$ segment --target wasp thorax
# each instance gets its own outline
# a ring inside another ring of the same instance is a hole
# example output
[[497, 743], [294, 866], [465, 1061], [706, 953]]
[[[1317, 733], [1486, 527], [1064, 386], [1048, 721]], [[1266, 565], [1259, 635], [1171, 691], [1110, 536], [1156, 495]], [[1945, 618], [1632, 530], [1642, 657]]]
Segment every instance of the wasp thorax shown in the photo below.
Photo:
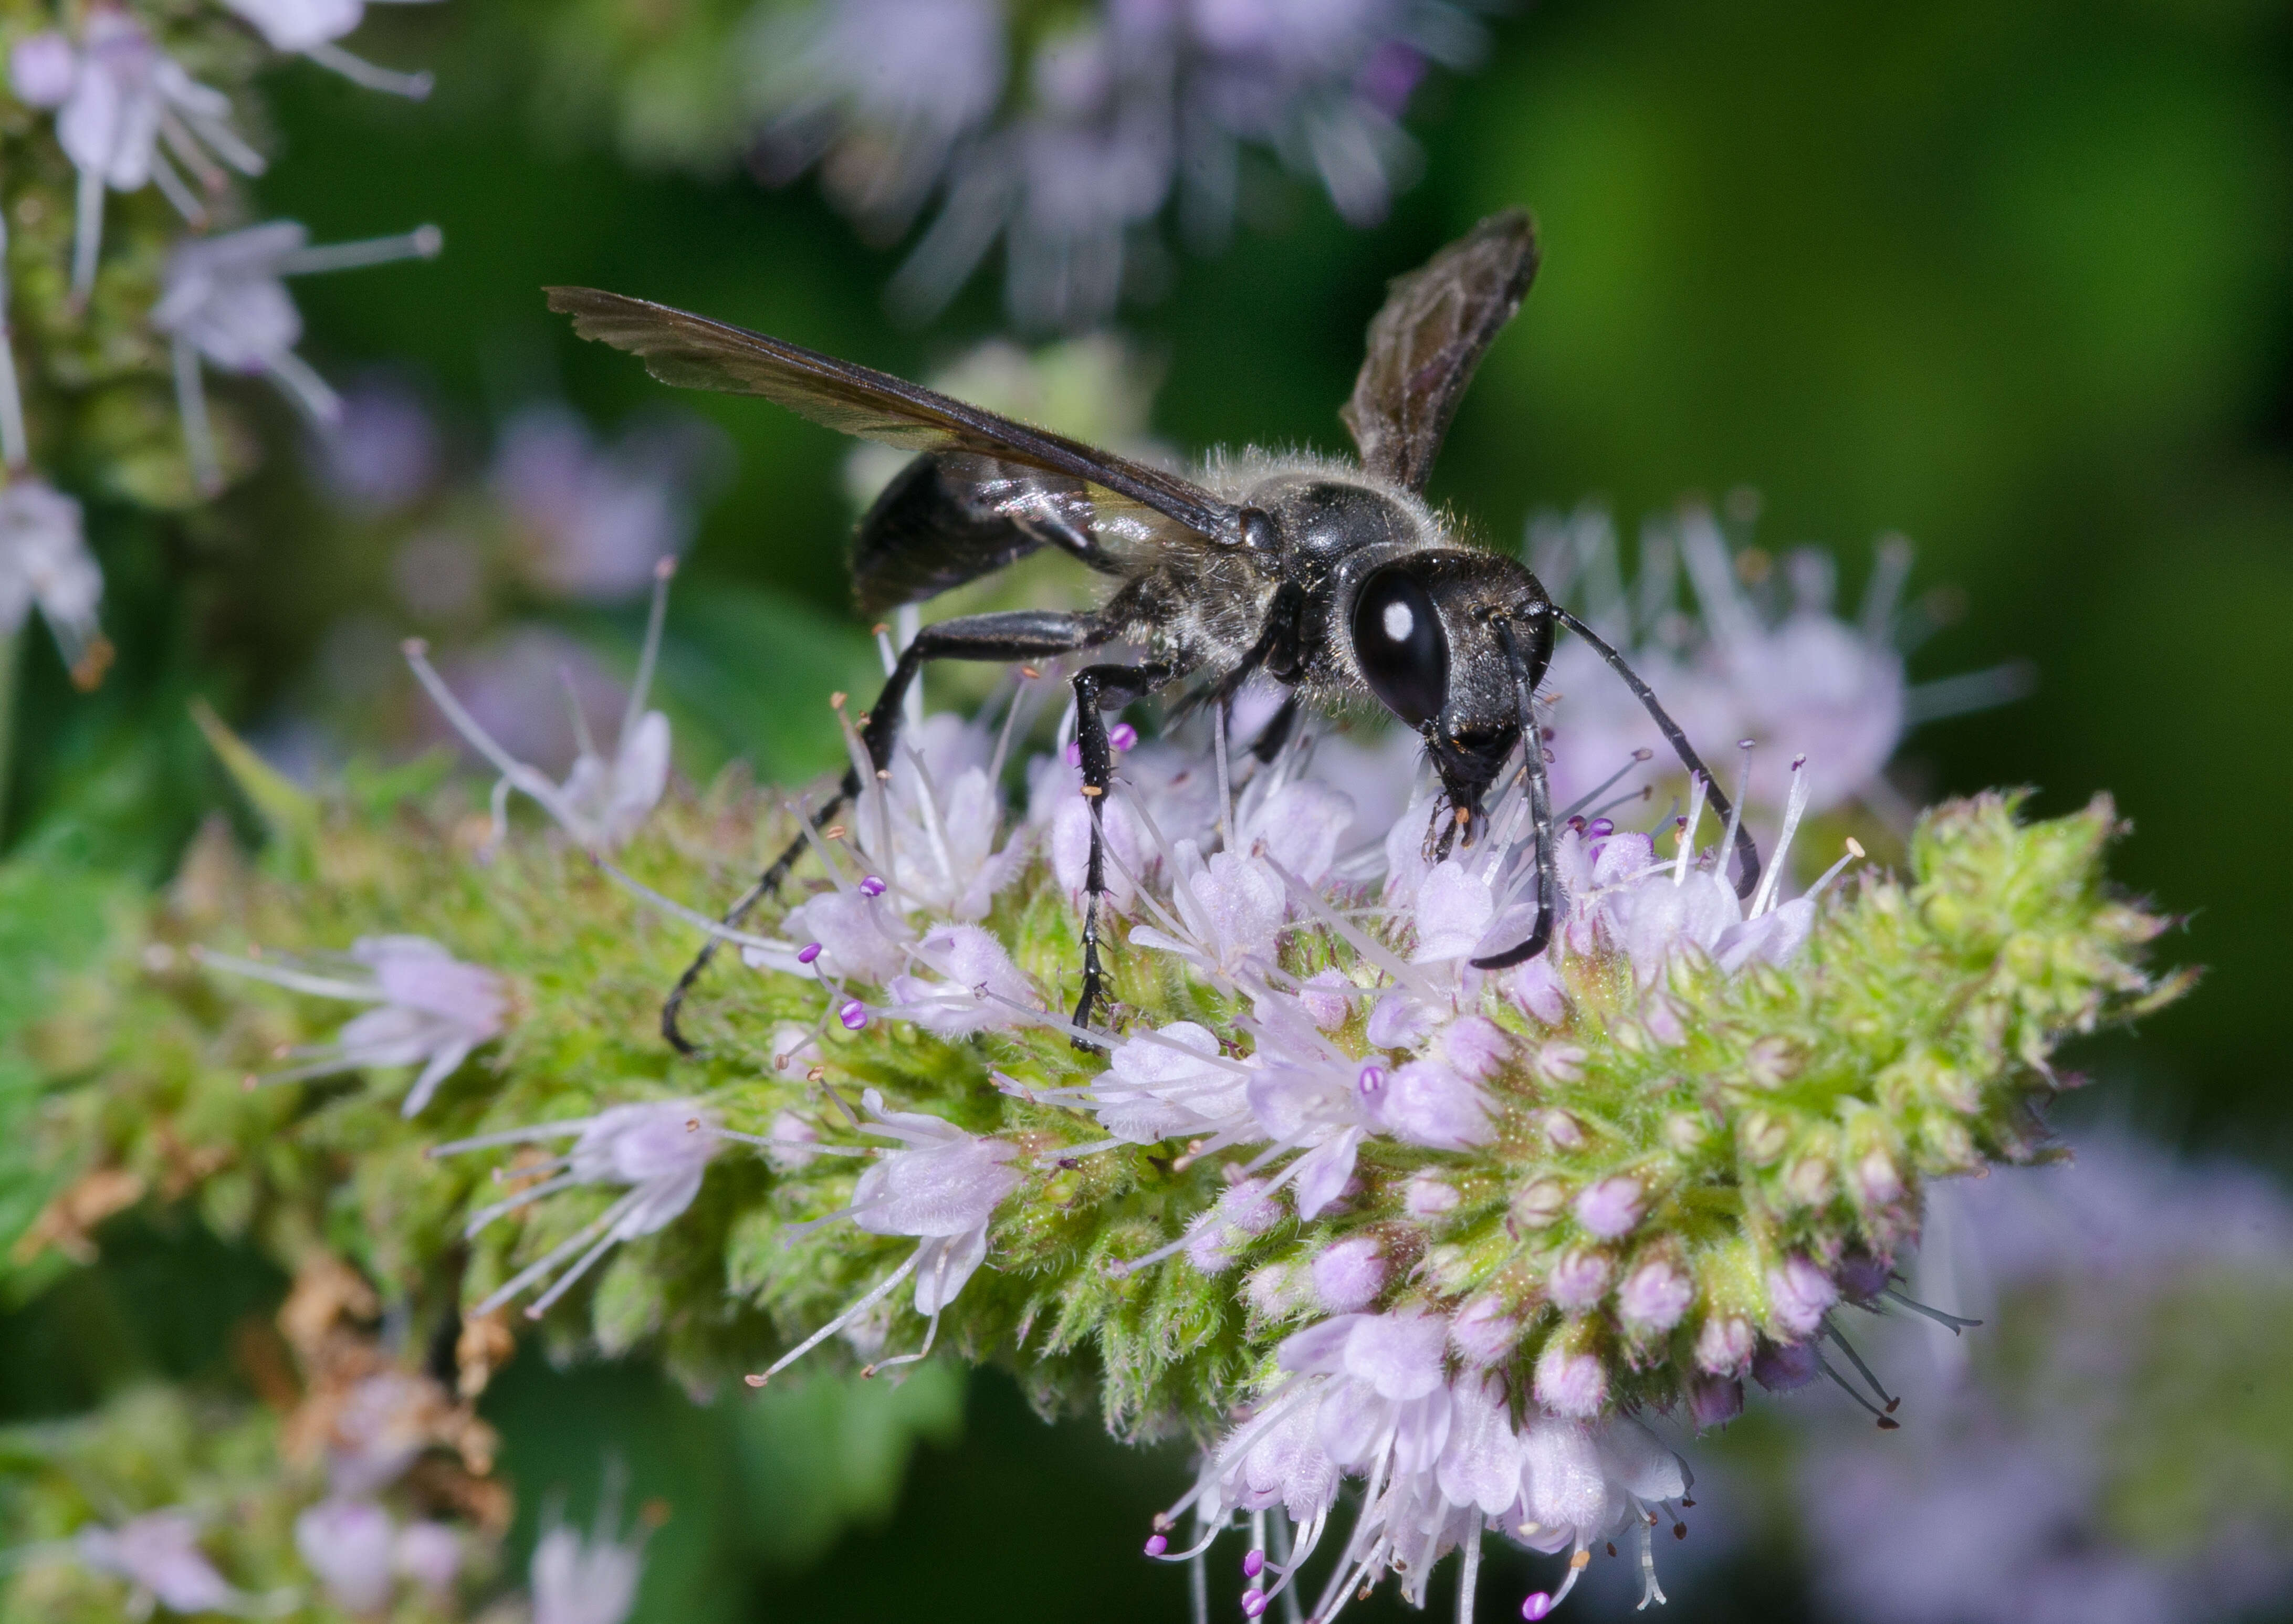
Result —
[[1425, 521], [1401, 500], [1369, 483], [1325, 475], [1289, 474], [1263, 480], [1249, 491], [1248, 504], [1269, 514], [1280, 530], [1284, 566], [1310, 589], [1316, 578], [1344, 558], [1367, 548], [1418, 543], [1424, 539]]

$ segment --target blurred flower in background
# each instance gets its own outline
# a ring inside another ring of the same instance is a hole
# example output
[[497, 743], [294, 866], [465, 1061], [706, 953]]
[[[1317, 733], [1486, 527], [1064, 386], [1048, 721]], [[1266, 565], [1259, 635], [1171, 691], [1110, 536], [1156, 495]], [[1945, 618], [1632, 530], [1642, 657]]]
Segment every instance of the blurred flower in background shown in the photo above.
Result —
[[[1692, 505], [1642, 525], [1637, 576], [1625, 580], [1613, 519], [1597, 506], [1531, 518], [1526, 544], [1530, 564], [1549, 592], [1616, 647], [1660, 698], [1722, 784], [1733, 790], [1736, 746], [1753, 744], [1752, 800], [1779, 806], [1787, 763], [1804, 757], [1807, 806], [1815, 814], [1860, 801], [1897, 831], [1908, 829], [1915, 804], [1884, 776], [1903, 737], [1919, 723], [2008, 702], [2028, 692], [2033, 677], [2022, 662], [1915, 686], [1906, 677], [1906, 660], [1952, 601], [1941, 591], [1906, 607], [1900, 600], [1914, 562], [1911, 543], [1897, 535], [1879, 542], [1863, 599], [1850, 619], [1835, 606], [1837, 563], [1827, 550], [1803, 546], [1778, 559], [1762, 548], [1731, 542], [1709, 508]], [[1674, 777], [1677, 760], [1647, 711], [1586, 642], [1560, 636], [1544, 689], [1552, 710], [1554, 803], [1596, 815], [1604, 798], [1634, 798], [1644, 780]], [[1746, 491], [1733, 499], [1746, 527], [1758, 505]], [[1639, 751], [1653, 766], [1629, 772]]]
[[873, 241], [895, 241], [932, 215], [890, 288], [894, 307], [920, 320], [944, 308], [1001, 240], [1007, 309], [1023, 329], [1084, 329], [1106, 319], [1156, 257], [1156, 220], [1171, 207], [1195, 245], [1218, 248], [1254, 201], [1244, 155], [1264, 154], [1319, 184], [1342, 219], [1358, 227], [1382, 220], [1394, 192], [1414, 177], [1419, 152], [1398, 122], [1430, 67], [1471, 68], [1484, 46], [1475, 7], [1446, 0], [1120, 0], [1049, 18], [992, 0], [826, 0], [793, 13], [761, 12], [749, 46], [765, 121], [750, 161], [769, 184], [817, 166], [829, 198]]
[[2001, 1173], [1934, 1190], [1911, 1295], [1984, 1323], [1961, 1338], [1932, 1321], [1892, 1318], [1856, 1338], [1884, 1377], [1900, 1384], [1901, 1428], [1879, 1444], [1838, 1405], [1786, 1401], [1799, 1433], [1795, 1498], [1819, 1600], [1831, 1617], [1884, 1624], [2192, 1624], [2248, 1615], [2293, 1580], [2293, 1374], [2282, 1354], [2293, 1330], [2293, 1202], [2256, 1170], [2222, 1162], [2181, 1167], [2144, 1141], [2120, 1133], [2082, 1135], [2075, 1165]]

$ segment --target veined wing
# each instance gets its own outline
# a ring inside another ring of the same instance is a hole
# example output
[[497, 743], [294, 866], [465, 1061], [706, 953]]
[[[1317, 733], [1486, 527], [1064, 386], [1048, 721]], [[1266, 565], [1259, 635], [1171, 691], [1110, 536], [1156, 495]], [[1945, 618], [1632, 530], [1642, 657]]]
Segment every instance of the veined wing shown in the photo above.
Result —
[[560, 287], [546, 289], [550, 309], [572, 316], [579, 334], [638, 355], [654, 377], [669, 385], [763, 396], [813, 421], [858, 437], [910, 450], [972, 453], [1082, 481], [1160, 513], [1202, 536], [1223, 542], [1239, 542], [1239, 508], [1177, 475], [977, 408], [890, 375], [721, 322], [652, 303], [594, 289]]
[[1539, 257], [1534, 222], [1526, 210], [1516, 208], [1487, 218], [1465, 237], [1438, 251], [1423, 267], [1392, 280], [1387, 301], [1369, 327], [1367, 353], [1350, 398], [1340, 414], [1355, 440], [1365, 469], [1422, 491], [1452, 419], [1482, 355], [1519, 307], [1535, 277]]

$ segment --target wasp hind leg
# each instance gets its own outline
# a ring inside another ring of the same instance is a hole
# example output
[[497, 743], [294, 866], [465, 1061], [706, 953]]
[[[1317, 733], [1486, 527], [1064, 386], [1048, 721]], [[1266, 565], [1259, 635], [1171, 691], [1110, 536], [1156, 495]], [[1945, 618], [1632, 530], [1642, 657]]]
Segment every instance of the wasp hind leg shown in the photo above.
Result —
[[[944, 659], [1007, 662], [1071, 653], [1106, 641], [1097, 615], [1041, 611], [1019, 611], [957, 618], [924, 626], [902, 654], [864, 721], [861, 735], [872, 770], [882, 775], [891, 762], [909, 689], [926, 662]], [[777, 893], [811, 839], [862, 792], [857, 766], [847, 769], [835, 792], [806, 819], [810, 832], [798, 836], [721, 918], [725, 926], [736, 927], [763, 901]], [[684, 1003], [715, 955], [721, 938], [710, 937], [687, 967], [661, 1005], [660, 1031], [677, 1053], [693, 1058], [701, 1052], [681, 1031], [680, 1019]], [[1105, 751], [1105, 729], [1101, 722], [1098, 734]]]

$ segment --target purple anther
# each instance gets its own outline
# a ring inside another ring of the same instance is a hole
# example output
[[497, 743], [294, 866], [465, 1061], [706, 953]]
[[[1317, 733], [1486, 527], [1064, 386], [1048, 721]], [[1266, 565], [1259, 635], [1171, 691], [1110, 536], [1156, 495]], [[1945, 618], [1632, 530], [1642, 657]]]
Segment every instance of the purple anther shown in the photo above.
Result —
[[1169, 1547], [1169, 1540], [1164, 1535], [1158, 1533], [1151, 1536], [1145, 1543], [1144, 1553], [1150, 1557], [1159, 1557], [1165, 1554]]
[[1362, 1067], [1357, 1076], [1357, 1092], [1365, 1098], [1373, 1098], [1381, 1092], [1386, 1081], [1386, 1074], [1383, 1068], [1373, 1064], [1368, 1064]]
[[1246, 1579], [1256, 1579], [1265, 1569], [1265, 1552], [1261, 1549], [1252, 1549], [1246, 1554], [1242, 1563], [1242, 1570]]
[[1613, 834], [1615, 826], [1611, 819], [1604, 817], [1595, 817], [1589, 825], [1586, 832], [1588, 838], [1595, 840], [1605, 839]]
[[1530, 1594], [1524, 1601], [1521, 1609], [1521, 1617], [1526, 1620], [1539, 1620], [1544, 1619], [1550, 1612], [1553, 1604], [1553, 1597], [1548, 1593], [1540, 1591]]
[[806, 944], [799, 948], [796, 955], [798, 962], [802, 964], [810, 965], [817, 960], [822, 951], [822, 945], [816, 940]]
[[1136, 727], [1126, 722], [1118, 722], [1109, 731], [1109, 742], [1116, 751], [1128, 751], [1138, 744], [1139, 737]]
[[868, 1013], [864, 1005], [859, 1000], [847, 1000], [839, 1009], [839, 1017], [842, 1024], [847, 1030], [858, 1031], [867, 1024]]
[[1246, 1618], [1256, 1619], [1263, 1613], [1268, 1604], [1268, 1597], [1262, 1590], [1252, 1589], [1244, 1592], [1241, 1600], [1241, 1609]]
[[879, 877], [871, 874], [863, 877], [859, 882], [858, 889], [863, 897], [872, 898], [882, 896], [887, 889], [886, 882]]
[[1575, 815], [1568, 818], [1566, 827], [1582, 836], [1587, 828], [1587, 820], [1581, 815]]
[[1065, 757], [1066, 762], [1070, 767], [1080, 767], [1082, 761], [1082, 752], [1079, 742], [1071, 742], [1065, 746]]

